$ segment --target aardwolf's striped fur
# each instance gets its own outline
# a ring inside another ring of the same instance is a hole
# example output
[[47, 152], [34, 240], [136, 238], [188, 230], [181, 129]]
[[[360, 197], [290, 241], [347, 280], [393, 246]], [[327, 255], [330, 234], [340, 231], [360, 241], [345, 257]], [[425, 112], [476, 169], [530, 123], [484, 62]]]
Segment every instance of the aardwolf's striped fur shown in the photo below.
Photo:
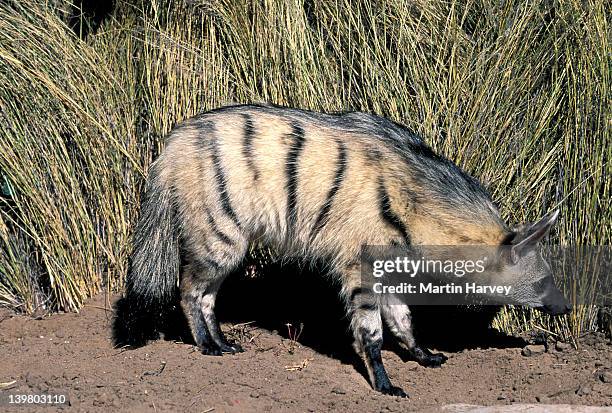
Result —
[[499, 245], [510, 234], [486, 191], [473, 179], [449, 161], [435, 154], [414, 134], [404, 127], [379, 117], [362, 113], [330, 115], [291, 109], [247, 105], [221, 108], [185, 121], [169, 135], [164, 152], [151, 167], [135, 238], [125, 300], [119, 307], [115, 329], [118, 342], [140, 344], [155, 336], [159, 316], [174, 298], [180, 269], [181, 302], [197, 344], [207, 354], [239, 351], [239, 346], [226, 343], [213, 312], [217, 292], [226, 275], [241, 263], [251, 242], [267, 243], [282, 255], [326, 261], [331, 274], [340, 280], [358, 350], [364, 355], [373, 387], [386, 393], [403, 394], [402, 390], [392, 386], [383, 368], [380, 353], [382, 341], [382, 319], [420, 362], [439, 365], [444, 359], [416, 346], [412, 335], [408, 308], [404, 305], [383, 305], [367, 290], [360, 288], [359, 255], [362, 245], [435, 245], [478, 244]]

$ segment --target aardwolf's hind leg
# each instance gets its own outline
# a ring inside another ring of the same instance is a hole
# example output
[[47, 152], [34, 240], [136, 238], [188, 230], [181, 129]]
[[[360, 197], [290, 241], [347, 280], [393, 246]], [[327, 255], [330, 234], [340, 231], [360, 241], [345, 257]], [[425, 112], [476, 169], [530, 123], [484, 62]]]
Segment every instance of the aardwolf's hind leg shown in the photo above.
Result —
[[200, 291], [196, 292], [194, 290], [188, 291], [183, 287], [183, 292], [181, 302], [182, 307], [189, 322], [193, 337], [197, 346], [203, 354], [214, 355], [221, 355], [221, 349], [213, 340], [205, 320], [201, 309], [202, 307], [202, 299]]
[[225, 337], [221, 329], [214, 312], [214, 307], [217, 293], [221, 283], [220, 281], [216, 284], [211, 286], [204, 295], [202, 301], [202, 313], [212, 339], [219, 347], [222, 352], [231, 353], [242, 352], [243, 350], [241, 346], [237, 343], [229, 343]]
[[246, 251], [246, 241], [240, 250], [235, 249], [229, 254], [218, 254], [226, 258], [213, 260], [210, 254], [198, 256], [194, 254], [187, 254], [187, 261], [183, 268], [181, 280], [181, 303], [189, 321], [193, 336], [199, 349], [205, 354], [220, 355], [224, 352], [229, 353], [241, 352], [242, 348], [237, 344], [230, 343], [226, 340], [215, 315], [214, 310], [217, 293], [223, 281], [242, 259]]

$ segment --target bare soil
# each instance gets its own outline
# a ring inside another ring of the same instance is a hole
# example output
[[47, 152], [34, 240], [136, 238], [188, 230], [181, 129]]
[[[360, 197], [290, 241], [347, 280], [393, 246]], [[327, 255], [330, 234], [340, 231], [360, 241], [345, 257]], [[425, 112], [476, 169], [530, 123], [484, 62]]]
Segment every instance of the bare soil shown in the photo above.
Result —
[[[110, 338], [112, 315], [108, 307], [111, 300], [101, 296], [93, 300], [78, 314], [57, 314], [36, 318], [15, 315], [6, 310], [0, 310], [0, 396], [5, 404], [0, 409], [5, 410], [8, 394], [68, 394], [70, 407], [55, 407], [72, 411], [183, 411], [206, 412], [281, 411], [434, 411], [440, 406], [455, 403], [494, 405], [534, 403], [612, 406], [612, 347], [603, 336], [591, 335], [580, 340], [578, 349], [550, 346], [540, 354], [524, 355], [525, 339], [498, 336], [482, 345], [448, 346], [441, 342], [436, 346], [450, 358], [440, 369], [424, 368], [406, 358], [399, 349], [392, 346], [385, 350], [383, 356], [393, 383], [404, 388], [410, 395], [409, 400], [381, 395], [371, 390], [360, 363], [352, 354], [348, 331], [320, 319], [304, 323], [301, 334], [299, 324], [285, 327], [282, 314], [273, 321], [242, 324], [224, 322], [223, 327], [230, 337], [241, 342], [246, 351], [240, 354], [218, 357], [201, 355], [190, 343], [160, 340], [134, 350], [113, 348]], [[50, 411], [54, 407], [9, 407], [9, 411]], [[246, 317], [255, 313], [246, 306], [241, 308]], [[460, 337], [448, 337], [447, 342], [461, 342]], [[543, 346], [533, 346], [534, 354]], [[270, 323], [277, 326], [278, 332], [270, 328]]]

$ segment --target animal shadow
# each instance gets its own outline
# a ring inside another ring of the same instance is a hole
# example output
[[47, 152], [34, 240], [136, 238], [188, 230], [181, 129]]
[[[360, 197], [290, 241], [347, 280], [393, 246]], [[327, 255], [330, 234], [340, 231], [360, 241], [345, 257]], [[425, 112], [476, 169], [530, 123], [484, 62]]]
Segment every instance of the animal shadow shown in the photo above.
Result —
[[[333, 283], [330, 277], [321, 276], [322, 270], [315, 268], [302, 268], [294, 264], [271, 264], [266, 266], [263, 274], [252, 277], [246, 276], [243, 268], [226, 278], [217, 298], [216, 313], [221, 322], [236, 323], [253, 322], [253, 326], [277, 332], [286, 339], [295, 339], [302, 345], [307, 346], [322, 354], [335, 358], [346, 364], [352, 364], [361, 370], [361, 364], [352, 346], [353, 339], [343, 303], [339, 296], [340, 286]], [[500, 308], [495, 307], [414, 306], [411, 309], [416, 341], [419, 345], [451, 353], [474, 348], [519, 348], [528, 344], [521, 338], [509, 336], [490, 327], [491, 322]], [[194, 343], [179, 305], [176, 307], [165, 335], [167, 339], [177, 339], [187, 343]], [[385, 348], [394, 351], [405, 361], [412, 359], [406, 350], [400, 347], [390, 332], [385, 330]]]

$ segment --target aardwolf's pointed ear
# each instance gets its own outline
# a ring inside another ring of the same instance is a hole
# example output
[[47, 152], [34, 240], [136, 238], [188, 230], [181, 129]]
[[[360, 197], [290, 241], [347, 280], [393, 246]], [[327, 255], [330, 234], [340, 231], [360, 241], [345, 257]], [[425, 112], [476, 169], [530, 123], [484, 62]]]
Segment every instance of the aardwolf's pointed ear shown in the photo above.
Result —
[[555, 211], [542, 218], [541, 220], [534, 224], [523, 227], [516, 235], [512, 242], [511, 252], [510, 256], [513, 263], [517, 262], [523, 254], [532, 249], [547, 235], [550, 229], [555, 222], [559, 214], [559, 210], [555, 210]]

